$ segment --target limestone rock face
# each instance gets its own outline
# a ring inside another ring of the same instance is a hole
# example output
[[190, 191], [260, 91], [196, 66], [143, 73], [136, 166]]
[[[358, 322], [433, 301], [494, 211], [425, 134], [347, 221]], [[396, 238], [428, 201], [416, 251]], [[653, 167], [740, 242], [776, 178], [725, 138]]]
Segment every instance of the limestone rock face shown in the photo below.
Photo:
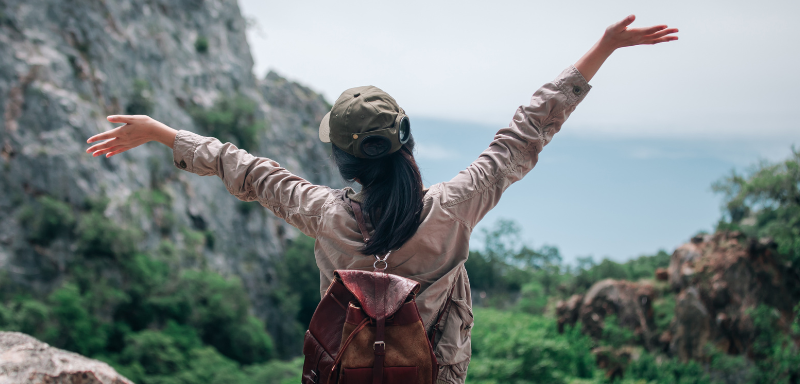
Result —
[[77, 354], [51, 347], [25, 334], [13, 332], [0, 332], [0, 384], [129, 384], [133, 382], [120, 375], [111, 367], [107, 364], [96, 360], [89, 359]]
[[[116, 0], [94, 1], [68, 0], [5, 0], [0, 3], [0, 211], [0, 275], [38, 296], [45, 295], [63, 282], [65, 269], [75, 257], [75, 237], [56, 233], [38, 244], [29, 238], [31, 232], [19, 219], [25, 208], [46, 197], [64, 204], [77, 213], [92, 199], [105, 198], [110, 200], [103, 214], [121, 226], [145, 233], [137, 248], [153, 255], [166, 240], [179, 250], [194, 246], [200, 256], [179, 260], [183, 266], [209, 268], [224, 275], [240, 277], [257, 314], [271, 328], [282, 322], [268, 295], [276, 280], [273, 266], [296, 231], [256, 203], [244, 203], [231, 196], [217, 177], [199, 177], [176, 169], [170, 149], [153, 142], [111, 158], [95, 158], [85, 153], [87, 137], [112, 128], [105, 116], [112, 114], [147, 114], [172, 127], [205, 134], [192, 115], [199, 110], [208, 110], [224, 98], [241, 97], [254, 103], [254, 116], [263, 126], [254, 143], [243, 143], [256, 155], [270, 158], [313, 183], [341, 187], [329, 158], [329, 148], [317, 139], [317, 126], [330, 106], [314, 91], [273, 74], [259, 81], [252, 72], [253, 62], [245, 33], [247, 25], [235, 0]], [[135, 195], [158, 188], [170, 201], [150, 217], [140, 215], [147, 210], [135, 204]], [[205, 246], [188, 243], [199, 235]], [[273, 335], [282, 334], [282, 329], [270, 328]]]

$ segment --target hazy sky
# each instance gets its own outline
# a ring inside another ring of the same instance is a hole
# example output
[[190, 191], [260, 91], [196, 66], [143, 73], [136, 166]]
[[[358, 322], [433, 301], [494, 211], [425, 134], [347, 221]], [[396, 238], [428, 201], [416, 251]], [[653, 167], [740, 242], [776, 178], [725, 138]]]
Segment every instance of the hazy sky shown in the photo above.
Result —
[[762, 158], [785, 159], [794, 143], [800, 144], [800, 70], [800, 27], [800, 1], [611, 1], [406, 1], [402, 2], [358, 1], [287, 1], [239, 0], [244, 16], [256, 22], [248, 33], [259, 78], [270, 69], [321, 92], [331, 103], [347, 88], [371, 83], [391, 93], [412, 118], [412, 130], [419, 144], [417, 153], [427, 185], [448, 179], [474, 159], [488, 145], [494, 131], [508, 123], [518, 105], [527, 104], [533, 92], [579, 58], [598, 39], [608, 25], [632, 13], [638, 15], [634, 26], [665, 24], [680, 29], [680, 41], [653, 46], [624, 48], [615, 53], [591, 82], [594, 88], [542, 155], [540, 164], [525, 180], [511, 187], [498, 207], [480, 224], [483, 228], [503, 216], [521, 223], [525, 240], [538, 245], [544, 242], [559, 246], [568, 260], [587, 254], [623, 259], [662, 248], [670, 251], [698, 230], [711, 230], [718, 219], [721, 197], [710, 192], [710, 184], [733, 168], [742, 169]]
[[392, 94], [410, 115], [469, 121], [500, 127], [507, 124], [517, 106], [527, 102], [534, 91], [580, 57], [600, 37], [606, 26], [631, 13], [638, 15], [634, 27], [664, 23], [680, 29], [679, 41], [660, 45], [628, 48], [616, 52], [591, 83], [595, 88], [568, 123], [571, 133], [637, 137], [790, 140], [800, 139], [798, 98], [800, 47], [800, 1], [578, 1], [412, 1], [394, 2], [370, 1], [283, 1], [239, 0], [245, 16], [257, 22], [248, 34], [259, 77], [271, 69], [322, 92], [331, 103], [346, 88], [369, 84], [377, 86]]

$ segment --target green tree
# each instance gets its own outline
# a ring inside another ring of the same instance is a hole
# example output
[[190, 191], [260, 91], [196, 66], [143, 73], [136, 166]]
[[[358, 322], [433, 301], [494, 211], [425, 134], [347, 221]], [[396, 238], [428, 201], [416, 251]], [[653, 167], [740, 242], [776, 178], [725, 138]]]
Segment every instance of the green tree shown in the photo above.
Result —
[[713, 190], [724, 195], [726, 215], [718, 224], [718, 230], [740, 230], [752, 237], [768, 237], [773, 239], [777, 245], [779, 252], [794, 269], [800, 271], [800, 152], [793, 148], [791, 157], [780, 163], [761, 162], [752, 171], [742, 174], [733, 171], [729, 176], [713, 184]]

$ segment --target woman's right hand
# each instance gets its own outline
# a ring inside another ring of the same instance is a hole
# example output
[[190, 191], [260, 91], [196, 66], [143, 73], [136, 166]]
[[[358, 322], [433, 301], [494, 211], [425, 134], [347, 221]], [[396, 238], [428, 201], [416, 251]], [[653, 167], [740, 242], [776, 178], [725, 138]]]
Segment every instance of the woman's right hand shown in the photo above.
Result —
[[145, 115], [114, 115], [107, 118], [109, 122], [116, 123], [120, 123], [124, 125], [91, 137], [86, 142], [91, 143], [103, 140], [107, 140], [101, 143], [95, 144], [86, 150], [87, 153], [92, 153], [94, 157], [104, 154], [107, 158], [136, 147], [150, 141], [157, 141], [172, 148], [177, 131]]

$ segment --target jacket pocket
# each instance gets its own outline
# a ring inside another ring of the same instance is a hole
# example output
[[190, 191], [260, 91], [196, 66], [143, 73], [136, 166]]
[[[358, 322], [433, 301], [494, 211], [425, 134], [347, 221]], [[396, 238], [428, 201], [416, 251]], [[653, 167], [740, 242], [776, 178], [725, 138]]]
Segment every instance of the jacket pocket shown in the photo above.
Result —
[[439, 374], [437, 380], [437, 384], [443, 383], [450, 384], [463, 384], [465, 383], [468, 367], [470, 360], [469, 359], [453, 365], [441, 366], [439, 369]]
[[471, 354], [471, 330], [474, 324], [473, 313], [468, 303], [462, 299], [452, 299], [441, 332], [441, 337], [436, 347], [435, 352], [439, 365], [451, 365], [468, 360]]

